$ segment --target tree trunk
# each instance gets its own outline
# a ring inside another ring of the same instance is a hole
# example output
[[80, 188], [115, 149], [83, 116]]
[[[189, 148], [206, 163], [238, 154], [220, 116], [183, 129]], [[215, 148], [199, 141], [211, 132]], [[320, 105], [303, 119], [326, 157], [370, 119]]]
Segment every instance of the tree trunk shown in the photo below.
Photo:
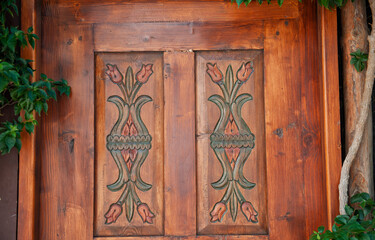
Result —
[[[364, 90], [365, 70], [359, 73], [350, 63], [350, 53], [359, 49], [364, 52], [368, 52], [368, 29], [366, 15], [366, 0], [358, 0], [353, 2], [349, 0], [341, 11], [342, 31], [342, 37], [341, 41], [342, 53], [343, 84], [344, 100], [345, 128], [345, 148], [346, 154], [353, 140], [356, 124], [359, 118], [363, 88]], [[350, 171], [349, 190], [349, 197], [360, 192], [367, 192], [373, 195], [373, 172], [372, 129], [372, 117], [369, 113], [367, 120], [361, 144]], [[371, 105], [369, 111], [371, 113]]]

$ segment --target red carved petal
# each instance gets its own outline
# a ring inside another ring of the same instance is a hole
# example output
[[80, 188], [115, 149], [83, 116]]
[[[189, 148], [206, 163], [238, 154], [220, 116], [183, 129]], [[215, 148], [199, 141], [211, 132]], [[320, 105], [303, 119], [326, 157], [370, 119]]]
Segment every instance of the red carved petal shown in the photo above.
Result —
[[233, 118], [232, 114], [231, 113], [230, 118], [227, 124], [224, 132], [226, 133], [224, 134], [231, 135], [238, 135], [239, 133], [238, 128]]
[[137, 150], [135, 149], [131, 149], [132, 150], [129, 150], [130, 155], [130, 159], [133, 163], [134, 162], [137, 154]]
[[128, 136], [130, 132], [129, 126], [127, 122], [124, 127], [122, 135]]

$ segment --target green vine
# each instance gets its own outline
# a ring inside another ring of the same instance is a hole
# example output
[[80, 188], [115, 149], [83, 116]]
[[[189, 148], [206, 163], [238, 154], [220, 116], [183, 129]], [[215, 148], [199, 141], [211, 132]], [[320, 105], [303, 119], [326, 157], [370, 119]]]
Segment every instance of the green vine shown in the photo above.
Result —
[[354, 195], [351, 199], [351, 204], [356, 204], [358, 207], [355, 209], [347, 205], [345, 209], [346, 214], [342, 215], [338, 215], [335, 219], [335, 223], [332, 228], [332, 230], [326, 230], [323, 226], [319, 227], [317, 233], [316, 231], [311, 235], [310, 240], [375, 240], [375, 221], [374, 217], [375, 211], [375, 202], [370, 197], [368, 193], [361, 193]]
[[47, 112], [48, 108], [47, 100], [53, 99], [57, 100], [57, 93], [70, 96], [70, 88], [65, 80], [55, 81], [49, 78], [45, 74], [41, 74], [40, 80], [30, 83], [30, 79], [33, 75], [35, 70], [30, 67], [31, 60], [23, 59], [20, 55], [20, 49], [28, 46], [35, 47], [35, 41], [39, 37], [33, 33], [33, 28], [31, 27], [25, 32], [15, 27], [8, 27], [6, 23], [7, 16], [13, 17], [18, 14], [18, 9], [15, 0], [3, 0], [0, 4], [0, 105], [0, 117], [5, 107], [10, 106], [14, 107], [15, 120], [0, 122], [0, 151], [2, 154], [9, 153], [12, 148], [15, 147], [20, 151], [21, 147], [20, 133], [24, 129], [31, 134], [38, 123], [34, 116], [35, 112], [41, 115], [42, 112]]

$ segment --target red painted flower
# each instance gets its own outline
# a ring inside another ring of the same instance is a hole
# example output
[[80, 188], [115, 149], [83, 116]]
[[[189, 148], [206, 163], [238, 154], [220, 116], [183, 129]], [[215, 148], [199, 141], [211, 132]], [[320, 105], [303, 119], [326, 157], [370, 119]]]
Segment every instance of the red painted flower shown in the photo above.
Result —
[[108, 76], [113, 83], [117, 84], [123, 81], [123, 77], [117, 66], [118, 65], [115, 65], [107, 64], [107, 70], [105, 72], [107, 76]]
[[137, 72], [136, 76], [136, 80], [141, 83], [143, 84], [147, 82], [149, 78], [153, 73], [153, 72], [152, 68], [153, 64], [149, 64], [145, 65], [143, 63], [142, 67], [139, 72]]
[[219, 68], [218, 69], [216, 62], [214, 65], [210, 63], [207, 63], [207, 72], [210, 77], [212, 80], [214, 82], [218, 84], [222, 83], [223, 77], [223, 75]]
[[221, 222], [222, 218], [224, 215], [227, 209], [225, 204], [221, 202], [217, 202], [219, 203], [216, 203], [213, 209], [210, 214], [211, 216], [211, 220], [209, 221], [213, 222], [213, 223], [218, 221]]
[[254, 208], [250, 202], [243, 202], [241, 206], [242, 211], [248, 221], [250, 221], [254, 223], [257, 223], [258, 221], [257, 217], [258, 215], [257, 211]]
[[252, 62], [248, 61], [250, 62], [244, 63], [242, 64], [240, 68], [237, 72], [237, 79], [243, 82], [246, 82], [248, 80], [252, 73], [254, 71], [252, 66]]
[[154, 223], [153, 222], [153, 219], [155, 216], [151, 211], [146, 203], [142, 203], [138, 205], [137, 210], [144, 223], [146, 222], [150, 224]]
[[120, 215], [121, 215], [122, 211], [122, 207], [118, 204], [116, 203], [112, 203], [108, 211], [105, 215], [106, 220], [105, 224], [108, 224], [115, 223]]

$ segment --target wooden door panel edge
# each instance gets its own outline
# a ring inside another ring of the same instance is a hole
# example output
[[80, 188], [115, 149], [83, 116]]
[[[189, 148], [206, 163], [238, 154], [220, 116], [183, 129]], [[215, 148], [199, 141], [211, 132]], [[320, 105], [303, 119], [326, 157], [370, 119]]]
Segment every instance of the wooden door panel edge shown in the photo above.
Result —
[[321, 100], [322, 132], [323, 153], [325, 161], [325, 180], [327, 192], [327, 205], [328, 215], [327, 217], [329, 226], [331, 227], [335, 216], [339, 214], [338, 186], [340, 178], [340, 171], [342, 164], [340, 129], [340, 111], [339, 88], [337, 34], [337, 12], [327, 10], [318, 5], [318, 34], [320, 61], [321, 65], [320, 70]]
[[103, 237], [98, 237], [93, 239], [96, 240], [268, 240], [270, 236], [266, 235], [251, 235], [253, 236], [245, 235], [211, 235], [209, 236], [198, 236], [178, 237], [166, 236], [160, 237], [154, 236], [156, 237], [107, 237], [109, 238]]
[[[19, 154], [18, 197], [17, 239], [27, 239], [34, 240], [38, 239], [37, 234], [39, 196], [38, 175], [39, 168], [38, 170], [36, 151], [36, 139], [38, 132], [38, 126], [34, 133], [30, 135], [25, 130], [21, 134], [22, 148]], [[38, 6], [39, 0], [29, 0], [27, 1], [21, 1], [21, 25], [23, 31], [27, 31], [28, 27], [33, 26], [35, 33], [39, 35], [40, 31], [40, 9]], [[21, 55], [23, 58], [32, 60], [31, 67], [36, 70], [31, 80], [33, 82], [37, 80], [40, 73], [40, 41], [37, 41], [34, 49], [30, 47], [21, 48]], [[38, 120], [38, 118], [34, 113], [34, 117]]]

